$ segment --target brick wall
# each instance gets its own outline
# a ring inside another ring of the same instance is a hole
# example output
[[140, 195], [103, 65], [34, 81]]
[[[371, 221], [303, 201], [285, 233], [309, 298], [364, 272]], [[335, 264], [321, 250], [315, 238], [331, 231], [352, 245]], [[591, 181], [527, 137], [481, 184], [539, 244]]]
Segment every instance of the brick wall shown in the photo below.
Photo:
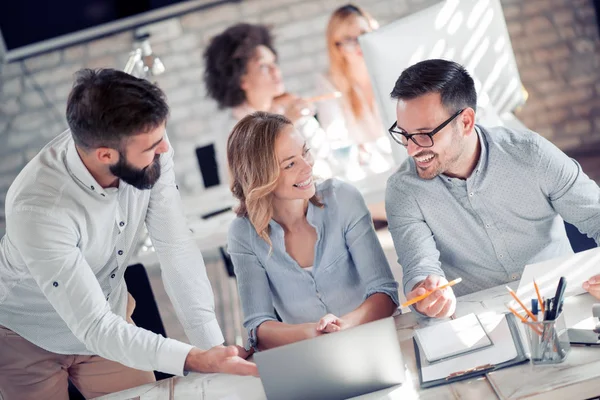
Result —
[[530, 128], [536, 130], [551, 140], [561, 148], [567, 150], [579, 149], [600, 142], [600, 44], [592, 0], [502, 0], [503, 7], [517, 62], [522, 80], [529, 94], [528, 102], [517, 115]]
[[[176, 153], [176, 171], [182, 193], [188, 195], [202, 191], [201, 179], [193, 149], [221, 130], [222, 118], [214, 102], [206, 98], [202, 80], [203, 67], [202, 52], [210, 38], [230, 24], [240, 21], [268, 23], [273, 25], [286, 86], [290, 92], [307, 95], [315, 93], [314, 74], [326, 69], [324, 30], [330, 12], [348, 0], [246, 0], [236, 4], [228, 4], [165, 21], [153, 26], [152, 47], [167, 67], [167, 73], [156, 78], [168, 96], [172, 114], [169, 124], [169, 136]], [[528, 127], [538, 131], [566, 150], [585, 146], [600, 140], [600, 44], [591, 0], [501, 0], [523, 82], [530, 95], [528, 102], [518, 114]], [[88, 43], [71, 47], [0, 67], [0, 233], [4, 231], [4, 198], [9, 185], [20, 170], [37, 152], [41, 147], [65, 128], [64, 111], [74, 72], [83, 67], [124, 67], [132, 41], [132, 32], [125, 32]], [[370, 11], [382, 25], [404, 15], [434, 4], [438, 0], [364, 0], [355, 2]]]

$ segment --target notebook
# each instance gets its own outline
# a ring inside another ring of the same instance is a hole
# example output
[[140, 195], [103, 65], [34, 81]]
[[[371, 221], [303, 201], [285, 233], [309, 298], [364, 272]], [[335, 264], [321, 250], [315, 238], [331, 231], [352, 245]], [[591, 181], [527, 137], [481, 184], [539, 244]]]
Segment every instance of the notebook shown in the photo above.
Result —
[[487, 347], [493, 345], [492, 341], [482, 325], [478, 317], [474, 314], [468, 314], [468, 315], [452, 320], [423, 328], [415, 330], [415, 337], [419, 344], [425, 356], [426, 360], [430, 363], [450, 358]]
[[426, 388], [480, 376], [492, 371], [521, 363], [528, 360], [524, 347], [523, 340], [514, 315], [510, 313], [500, 314], [493, 312], [487, 312], [477, 315], [480, 322], [493, 344], [475, 351], [471, 351], [449, 359], [431, 363], [426, 358], [415, 337], [414, 344], [417, 366], [419, 371], [420, 387]]

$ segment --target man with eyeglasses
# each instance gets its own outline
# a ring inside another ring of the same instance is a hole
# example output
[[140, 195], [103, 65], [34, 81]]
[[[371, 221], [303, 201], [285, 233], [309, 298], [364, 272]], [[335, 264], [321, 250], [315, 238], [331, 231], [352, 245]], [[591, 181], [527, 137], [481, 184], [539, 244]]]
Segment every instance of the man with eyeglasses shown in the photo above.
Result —
[[[463, 295], [519, 279], [525, 265], [573, 253], [563, 225], [563, 218], [599, 243], [600, 239], [600, 188], [582, 172], [580, 165], [535, 132], [501, 127], [488, 128], [475, 124], [477, 98], [473, 80], [462, 66], [454, 62], [442, 60], [426, 60], [407, 68], [398, 79], [390, 96], [397, 100], [397, 122], [388, 130], [393, 140], [407, 149], [409, 157], [388, 181], [386, 195], [386, 211], [399, 262], [403, 267], [403, 285], [408, 300], [458, 277], [464, 279], [459, 285], [441, 290], [415, 304], [415, 310], [430, 317], [447, 317], [453, 314], [456, 306], [455, 295]], [[586, 289], [597, 295], [588, 281]]]

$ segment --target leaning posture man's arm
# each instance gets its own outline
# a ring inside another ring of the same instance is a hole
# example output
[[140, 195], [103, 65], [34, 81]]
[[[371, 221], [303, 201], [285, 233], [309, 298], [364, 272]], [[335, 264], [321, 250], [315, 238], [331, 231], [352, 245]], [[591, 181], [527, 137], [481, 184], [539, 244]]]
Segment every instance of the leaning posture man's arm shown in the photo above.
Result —
[[13, 212], [7, 216], [7, 236], [18, 250], [31, 274], [48, 300], [77, 338], [92, 352], [108, 359], [116, 361], [130, 367], [143, 370], [157, 370], [182, 376], [184, 362], [192, 346], [170, 339], [166, 339], [161, 336], [128, 323], [121, 317], [112, 312], [106, 300], [96, 277], [77, 246], [78, 238], [75, 228], [68, 225], [68, 216], [50, 216], [41, 210], [37, 212], [30, 209]]
[[187, 225], [183, 211], [173, 169], [173, 151], [171, 147], [168, 152], [161, 155], [161, 176], [152, 189], [146, 220], [149, 233], [160, 262], [165, 289], [174, 306], [177, 315], [191, 343], [203, 350], [222, 344], [224, 340], [214, 312], [214, 297], [202, 256]]

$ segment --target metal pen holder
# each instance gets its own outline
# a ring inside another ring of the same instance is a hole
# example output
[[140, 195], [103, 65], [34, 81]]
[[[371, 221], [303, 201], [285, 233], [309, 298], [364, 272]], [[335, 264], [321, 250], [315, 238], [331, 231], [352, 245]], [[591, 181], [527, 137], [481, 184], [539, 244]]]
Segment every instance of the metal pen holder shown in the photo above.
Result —
[[530, 347], [532, 364], [554, 364], [563, 362], [566, 358], [571, 348], [563, 312], [553, 320], [532, 322], [524, 322], [528, 326], [527, 333]]

